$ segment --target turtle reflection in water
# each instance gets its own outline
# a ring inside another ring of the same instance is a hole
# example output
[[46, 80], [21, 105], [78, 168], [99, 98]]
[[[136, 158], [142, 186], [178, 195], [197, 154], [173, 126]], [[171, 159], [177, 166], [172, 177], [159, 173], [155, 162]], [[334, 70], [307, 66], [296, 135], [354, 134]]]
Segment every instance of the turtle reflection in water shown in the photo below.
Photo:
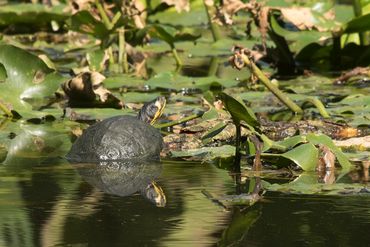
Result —
[[[151, 125], [160, 117], [163, 112], [166, 102], [165, 97], [157, 97], [159, 98], [145, 104], [140, 111], [137, 117], [131, 116], [117, 116], [106, 119], [93, 125], [86, 129], [83, 133], [75, 142], [66, 157], [72, 163], [97, 163], [97, 166], [101, 166], [105, 170], [107, 166], [102, 164], [118, 164], [117, 171], [131, 170], [136, 172], [144, 164], [148, 161], [159, 161], [160, 155], [163, 145], [163, 140], [160, 132]], [[154, 182], [149, 186], [153, 190], [147, 189], [145, 193], [153, 193], [162, 194], [165, 202], [164, 195], [160, 188]]]
[[74, 164], [79, 173], [83, 178], [87, 182], [93, 186], [107, 193], [124, 197], [139, 192], [147, 199], [159, 207], [164, 207], [166, 204], [166, 198], [162, 189], [153, 181], [160, 175], [162, 167], [159, 162], [143, 161], [142, 160], [130, 159], [131, 160], [119, 161], [104, 161], [97, 163]]

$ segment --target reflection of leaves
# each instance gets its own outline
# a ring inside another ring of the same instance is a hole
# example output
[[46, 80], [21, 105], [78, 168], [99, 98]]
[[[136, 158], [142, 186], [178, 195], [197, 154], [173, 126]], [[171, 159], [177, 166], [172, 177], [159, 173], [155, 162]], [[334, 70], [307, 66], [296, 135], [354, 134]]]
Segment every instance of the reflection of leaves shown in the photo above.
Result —
[[218, 244], [220, 246], [231, 246], [238, 245], [243, 239], [243, 237], [247, 235], [248, 231], [255, 222], [257, 221], [261, 214], [260, 209], [256, 208], [242, 212], [238, 208], [234, 208], [231, 222], [222, 234], [222, 238]]
[[53, 158], [64, 155], [70, 149], [70, 142], [66, 135], [68, 133], [61, 131], [57, 131], [60, 127], [49, 125], [30, 125], [18, 126], [18, 122], [13, 124], [17, 124], [17, 126], [13, 126], [14, 130], [17, 134], [12, 140], [8, 139], [8, 153], [4, 162], [7, 165], [16, 165], [20, 164], [25, 165], [41, 161], [48, 158]]

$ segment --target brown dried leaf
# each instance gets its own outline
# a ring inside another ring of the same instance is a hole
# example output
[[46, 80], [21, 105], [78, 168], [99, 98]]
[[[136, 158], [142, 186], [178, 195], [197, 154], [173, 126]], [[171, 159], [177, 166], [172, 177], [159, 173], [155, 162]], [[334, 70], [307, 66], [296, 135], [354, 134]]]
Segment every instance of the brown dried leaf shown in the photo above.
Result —
[[357, 150], [369, 150], [370, 148], [370, 136], [364, 136], [362, 137], [358, 137], [352, 138], [345, 140], [338, 141], [334, 141], [335, 145], [342, 148], [354, 148]]
[[62, 88], [68, 97], [70, 106], [91, 107], [91, 106], [100, 107], [110, 107], [119, 108], [119, 109], [123, 107], [123, 103], [117, 98], [108, 90], [103, 86], [102, 82], [105, 78], [103, 75], [97, 72], [82, 72], [75, 77], [68, 81], [63, 84]]
[[324, 145], [320, 145], [319, 148], [320, 154], [319, 163], [317, 169], [320, 170], [334, 170], [335, 168], [335, 161], [336, 157], [334, 153], [326, 146]]
[[310, 8], [281, 8], [280, 10], [284, 18], [285, 19], [294, 24], [298, 29], [303, 30], [312, 30], [315, 25], [313, 22], [314, 21], [314, 17], [313, 16]]
[[[326, 29], [317, 25], [315, 22], [315, 18], [310, 8], [304, 7], [292, 7], [290, 8], [279, 8], [280, 11], [284, 19], [290, 22], [296, 26], [299, 30], [312, 30], [314, 29], [320, 31], [326, 31]], [[331, 19], [332, 19], [336, 16], [333, 16], [333, 12], [329, 11], [324, 15], [324, 18]]]
[[140, 1], [138, 0], [134, 0], [132, 1], [122, 1], [122, 8], [121, 8], [123, 15], [128, 16], [130, 16], [134, 21], [136, 27], [140, 29], [144, 28], [146, 24], [147, 13], [146, 13], [144, 4]]
[[352, 77], [359, 76], [363, 76], [366, 78], [370, 77], [370, 68], [368, 67], [357, 67], [353, 69], [344, 73], [339, 77], [334, 80], [334, 84], [338, 85], [343, 84], [350, 80]]

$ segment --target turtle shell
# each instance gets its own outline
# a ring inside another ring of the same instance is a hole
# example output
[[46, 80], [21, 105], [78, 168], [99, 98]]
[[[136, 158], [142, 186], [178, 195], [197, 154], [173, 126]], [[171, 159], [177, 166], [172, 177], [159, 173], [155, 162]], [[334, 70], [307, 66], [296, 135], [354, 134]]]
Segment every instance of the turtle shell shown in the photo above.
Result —
[[152, 126], [140, 120], [133, 116], [117, 116], [106, 119], [87, 128], [80, 137], [76, 140], [67, 156], [66, 156], [69, 161], [76, 162], [97, 162], [107, 160], [117, 160], [138, 158], [143, 159], [149, 159], [158, 160], [163, 146], [163, 140], [159, 131]]

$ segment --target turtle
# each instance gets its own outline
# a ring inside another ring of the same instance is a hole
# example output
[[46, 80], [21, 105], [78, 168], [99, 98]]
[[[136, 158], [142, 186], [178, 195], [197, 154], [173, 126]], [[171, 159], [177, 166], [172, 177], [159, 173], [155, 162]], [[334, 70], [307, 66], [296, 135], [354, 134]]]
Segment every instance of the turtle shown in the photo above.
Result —
[[163, 140], [160, 131], [151, 125], [162, 115], [166, 102], [165, 97], [161, 96], [143, 105], [137, 116], [123, 115], [111, 117], [94, 124], [87, 128], [79, 138], [75, 141], [66, 157], [68, 161], [78, 163], [123, 160], [139, 158], [143, 160], [159, 160], [161, 151], [163, 147]]
[[145, 160], [140, 159], [134, 159], [115, 161], [102, 161], [97, 163], [85, 164], [79, 164], [75, 165], [76, 169], [83, 179], [91, 185], [106, 193], [116, 195], [121, 197], [125, 197], [138, 192], [145, 198], [156, 205], [158, 207], [164, 207], [166, 204], [166, 197], [162, 189], [154, 180], [159, 177], [163, 166], [158, 162]]

